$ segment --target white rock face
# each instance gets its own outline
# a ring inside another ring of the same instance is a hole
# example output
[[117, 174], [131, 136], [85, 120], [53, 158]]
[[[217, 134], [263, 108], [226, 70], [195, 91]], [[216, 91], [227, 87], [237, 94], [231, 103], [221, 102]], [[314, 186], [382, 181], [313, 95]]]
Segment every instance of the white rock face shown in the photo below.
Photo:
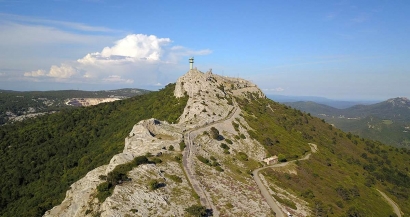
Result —
[[186, 93], [189, 97], [187, 104], [183, 113], [180, 118], [180, 123], [184, 123], [190, 127], [200, 126], [205, 124], [214, 122], [222, 119], [228, 115], [233, 109], [232, 96], [243, 96], [252, 93], [261, 98], [266, 97], [255, 85], [248, 81], [238, 78], [223, 77], [212, 73], [212, 72], [203, 73], [195, 69], [193, 69], [177, 80], [174, 95], [177, 97], [183, 97]]
[[[155, 154], [160, 152], [165, 156], [169, 151], [163, 149], [164, 147], [168, 149], [170, 145], [178, 147], [182, 138], [181, 129], [177, 126], [172, 126], [165, 122], [152, 119], [141, 121], [133, 127], [129, 135], [125, 140], [125, 145], [123, 153], [118, 154], [113, 157], [108, 165], [102, 166], [95, 169], [90, 172], [83, 178], [71, 185], [71, 189], [66, 193], [66, 197], [61, 204], [46, 212], [44, 216], [65, 216], [69, 217], [78, 216], [91, 216], [98, 213], [102, 216], [124, 216], [124, 213], [132, 213], [137, 209], [140, 216], [153, 216], [153, 207], [157, 207], [155, 215], [160, 216], [171, 215], [180, 216], [186, 204], [193, 204], [195, 200], [193, 197], [191, 188], [186, 180], [181, 166], [175, 162], [170, 162], [164, 165], [142, 165], [133, 169], [129, 174], [131, 181], [116, 186], [112, 196], [106, 199], [105, 203], [99, 204], [97, 199], [95, 198], [97, 186], [104, 181], [99, 178], [100, 175], [106, 175], [118, 165], [127, 163], [131, 161], [137, 156], [145, 155], [148, 152]], [[175, 185], [171, 181], [164, 187], [155, 191], [151, 191], [147, 188], [149, 179], [164, 179], [166, 174], [177, 175], [183, 179], [182, 183]], [[182, 197], [175, 198], [171, 195], [174, 190], [184, 193]], [[191, 203], [184, 201], [184, 198], [192, 201]], [[165, 139], [158, 139], [159, 135]], [[161, 203], [163, 208], [159, 208]], [[166, 200], [174, 200], [171, 202]]]
[[[253, 84], [243, 79], [224, 77], [207, 72], [203, 73], [195, 69], [190, 71], [178, 79], [174, 93], [175, 97], [182, 97], [186, 94], [189, 98], [183, 113], [180, 117], [178, 124], [171, 124], [153, 119], [144, 120], [135, 125], [125, 139], [125, 144], [123, 152], [114, 156], [108, 165], [101, 166], [93, 170], [80, 180], [71, 185], [71, 189], [67, 191], [65, 199], [61, 204], [46, 212], [44, 216], [148, 216], [186, 216], [184, 209], [199, 202], [192, 187], [186, 177], [181, 163], [174, 160], [175, 156], [179, 154], [179, 144], [183, 139], [184, 132], [194, 129], [193, 133], [196, 138], [191, 154], [217, 158], [225, 172], [217, 172], [215, 168], [196, 161], [192, 162], [200, 185], [205, 190], [218, 210], [214, 211], [214, 216], [270, 216], [271, 212], [267, 204], [259, 193], [256, 185], [246, 171], [244, 163], [237, 161], [235, 156], [240, 152], [246, 153], [251, 160], [260, 161], [267, 155], [262, 145], [250, 138], [247, 132], [250, 128], [244, 119], [239, 115], [241, 111], [235, 105], [234, 96], [245, 97], [259, 97], [264, 99], [265, 95]], [[128, 163], [138, 156], [144, 155], [148, 152], [155, 154], [162, 153], [163, 163], [143, 165], [134, 168], [127, 174], [131, 180], [116, 186], [112, 195], [101, 204], [96, 197], [97, 192], [96, 187], [104, 181], [98, 178], [102, 175], [106, 175], [118, 165]], [[231, 154], [227, 155], [221, 152], [220, 141], [214, 140], [202, 132], [209, 131], [211, 126], [216, 127], [224, 137], [232, 140], [231, 149]], [[157, 190], [150, 190], [147, 183], [154, 178], [164, 185]], [[232, 122], [240, 124], [239, 131], [234, 129]], [[171, 179], [172, 175], [179, 177], [181, 182]], [[241, 134], [245, 135], [245, 139], [235, 139]], [[175, 152], [168, 150], [171, 145], [175, 148]]]
[[95, 193], [96, 186], [102, 182], [98, 177], [102, 174], [105, 174], [106, 165], [97, 168], [91, 171], [84, 177], [78, 181], [71, 185], [70, 190], [67, 191], [65, 200], [61, 204], [46, 212], [44, 216], [59, 216], [63, 217], [80, 216], [84, 216], [85, 213], [88, 207], [88, 203], [92, 203], [93, 198], [90, 196]]

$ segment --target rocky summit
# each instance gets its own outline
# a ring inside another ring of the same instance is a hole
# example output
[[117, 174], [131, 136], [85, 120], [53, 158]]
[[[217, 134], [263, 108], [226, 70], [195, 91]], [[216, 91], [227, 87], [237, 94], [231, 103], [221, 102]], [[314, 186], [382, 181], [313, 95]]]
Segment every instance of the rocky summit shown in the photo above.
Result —
[[[402, 216], [409, 208], [408, 156], [410, 152], [404, 149], [393, 149], [380, 143], [347, 134], [317, 118], [287, 106], [268, 100], [256, 85], [246, 80], [216, 75], [210, 70], [204, 73], [196, 69], [191, 69], [169, 88], [165, 98], [175, 100], [170, 105], [157, 100], [147, 106], [158, 110], [158, 116], [167, 108], [180, 105], [177, 116], [167, 122], [154, 117], [136, 123], [126, 137], [123, 152], [113, 156], [108, 165], [99, 166], [71, 185], [62, 203], [45, 212], [44, 216], [220, 216], [381, 216]], [[129, 108], [120, 115], [126, 115]]]
[[[178, 123], [168, 123], [164, 121], [154, 119], [144, 120], [136, 123], [126, 139], [123, 152], [114, 156], [108, 165], [101, 166], [91, 171], [83, 178], [71, 185], [63, 202], [59, 205], [46, 212], [44, 216], [92, 216], [96, 214], [103, 216], [184, 216], [186, 207], [200, 203], [210, 210], [214, 216], [224, 215], [233, 216], [267, 216], [272, 212], [251, 176], [245, 173], [238, 178], [237, 171], [232, 171], [222, 165], [212, 168], [198, 160], [198, 155], [205, 159], [214, 159], [212, 163], [216, 165], [227, 157], [220, 149], [221, 142], [210, 135], [211, 129], [216, 129], [226, 139], [241, 135], [246, 139], [230, 144], [230, 151], [237, 153], [246, 153], [247, 157], [253, 159], [257, 162], [261, 162], [266, 155], [264, 148], [258, 142], [251, 139], [245, 129], [249, 127], [246, 122], [241, 116], [241, 110], [236, 104], [234, 96], [246, 96], [250, 94], [262, 98], [266, 97], [254, 83], [238, 78], [233, 78], [216, 75], [209, 71], [205, 73], [192, 69], [177, 80], [174, 93], [175, 97], [190, 96]], [[117, 166], [131, 162], [136, 157], [148, 154], [156, 156], [162, 156], [162, 163], [141, 165], [128, 172], [128, 180], [116, 185], [111, 195], [102, 202], [96, 197], [97, 191], [97, 186], [104, 182], [104, 178]], [[172, 160], [168, 160], [172, 153], [180, 150], [180, 143], [185, 143], [187, 147], [183, 152], [182, 163]], [[147, 183], [154, 178], [164, 184], [156, 190], [150, 189]], [[240, 124], [239, 131], [234, 130], [233, 120]], [[177, 181], [172, 181], [173, 177], [178, 177]], [[235, 162], [244, 167], [242, 162]]]

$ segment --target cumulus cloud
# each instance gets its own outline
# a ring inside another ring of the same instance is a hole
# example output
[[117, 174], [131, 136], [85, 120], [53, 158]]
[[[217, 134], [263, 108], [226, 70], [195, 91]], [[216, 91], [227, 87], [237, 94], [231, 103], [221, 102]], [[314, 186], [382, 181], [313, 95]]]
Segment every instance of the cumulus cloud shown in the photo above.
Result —
[[50, 70], [47, 76], [57, 78], [69, 78], [79, 74], [79, 70], [69, 65], [65, 64], [61, 64], [61, 66], [60, 67], [53, 65]]
[[26, 77], [45, 77], [60, 78], [67, 79], [65, 78], [70, 78], [79, 74], [79, 70], [69, 65], [65, 64], [61, 64], [61, 66], [57, 66], [55, 65], [51, 66], [51, 67], [48, 73], [44, 70], [41, 69], [39, 70], [29, 72], [25, 72], [24, 75]]
[[65, 63], [60, 66], [52, 65], [48, 73], [43, 70], [39, 70], [25, 73], [24, 76], [29, 77], [43, 77], [54, 78], [59, 81], [66, 80], [74, 78], [70, 81], [100, 83], [119, 83], [130, 84], [136, 81], [154, 85], [170, 81], [165, 81], [164, 78], [169, 78], [173, 76], [168, 76], [172, 69], [178, 67], [178, 61], [183, 57], [195, 55], [206, 55], [212, 52], [208, 49], [202, 50], [193, 50], [180, 46], [168, 46], [173, 42], [168, 38], [160, 38], [154, 35], [135, 34], [131, 34], [122, 39], [116, 41], [113, 46], [104, 47], [101, 51], [89, 53], [82, 58], [69, 63]]
[[152, 60], [159, 60], [161, 55], [162, 49], [163, 46], [168, 44], [172, 41], [168, 38], [157, 38], [156, 36], [152, 35], [149, 36], [141, 34], [132, 34], [134, 35], [129, 35], [122, 39], [116, 42], [115, 46], [111, 47], [106, 47], [102, 50], [101, 55], [102, 57], [119, 56], [124, 56], [143, 59]]
[[45, 70], [41, 70], [40, 68], [40, 70], [29, 72], [24, 73], [24, 76], [29, 77], [37, 77], [46, 76], [46, 72]]
[[172, 41], [168, 38], [159, 38], [153, 35], [133, 34], [127, 36], [124, 38], [115, 42], [115, 45], [111, 47], [106, 47], [100, 52], [91, 53], [87, 54], [84, 58], [78, 60], [79, 63], [86, 64], [91, 64], [111, 62], [133, 62], [141, 60], [155, 61], [159, 61], [164, 50], [164, 47]]

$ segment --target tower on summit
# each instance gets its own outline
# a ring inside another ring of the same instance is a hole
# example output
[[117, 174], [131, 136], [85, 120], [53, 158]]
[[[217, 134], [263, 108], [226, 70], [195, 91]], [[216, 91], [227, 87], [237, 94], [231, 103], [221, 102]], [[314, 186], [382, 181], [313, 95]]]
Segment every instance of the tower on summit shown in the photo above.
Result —
[[193, 68], [194, 59], [192, 56], [189, 60], [190, 66], [190, 70], [194, 69]]

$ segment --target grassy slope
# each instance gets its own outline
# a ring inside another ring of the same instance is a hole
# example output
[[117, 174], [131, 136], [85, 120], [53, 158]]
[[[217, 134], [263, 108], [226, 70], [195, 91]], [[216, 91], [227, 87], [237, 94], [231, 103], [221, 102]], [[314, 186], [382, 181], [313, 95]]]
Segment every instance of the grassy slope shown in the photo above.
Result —
[[389, 120], [385, 120], [375, 117], [369, 117], [357, 120], [353, 120], [334, 118], [326, 118], [327, 121], [334, 124], [339, 128], [345, 131], [351, 132], [360, 135], [365, 138], [370, 138], [395, 147], [403, 147], [410, 148], [410, 132], [405, 132], [405, 126], [409, 125], [401, 122], [396, 122]]
[[309, 160], [298, 162], [297, 171], [298, 175], [291, 175], [270, 170], [266, 172], [270, 180], [274, 180], [277, 184], [288, 189], [308, 201], [314, 211], [324, 216], [328, 215], [335, 216], [354, 216], [355, 212], [359, 216], [388, 216], [392, 214], [392, 210], [376, 191], [375, 187], [386, 193], [390, 197], [397, 202], [404, 213], [410, 213], [410, 181], [409, 176], [410, 150], [393, 148], [374, 141], [366, 140], [343, 132], [320, 120], [299, 111], [266, 99], [261, 99], [250, 101], [237, 99], [242, 109], [245, 113], [244, 117], [255, 131], [250, 135], [258, 140], [273, 155], [283, 154], [289, 160], [299, 158], [309, 149], [308, 142], [318, 144], [319, 153], [312, 155]]
[[[312, 102], [300, 102], [286, 103], [286, 104], [303, 111], [309, 112], [313, 115], [324, 119], [328, 122], [347, 132], [357, 134], [365, 138], [381, 141], [383, 143], [397, 147], [410, 147], [410, 132], [404, 132], [405, 126], [409, 126], [409, 109], [404, 106], [393, 106], [392, 103], [386, 101], [371, 105], [359, 105], [344, 109], [338, 109]], [[390, 120], [393, 124], [386, 124], [386, 120]], [[348, 117], [355, 118], [360, 117], [360, 119], [346, 119]], [[346, 118], [339, 118], [340, 114], [346, 117]], [[320, 114], [326, 114], [326, 117], [321, 116]], [[369, 124], [373, 126], [373, 128], [369, 128]]]
[[112, 156], [122, 151], [124, 143], [124, 139], [132, 128], [138, 121], [152, 117], [174, 123], [185, 107], [187, 98], [176, 99], [173, 95], [174, 85], [169, 85], [160, 91], [120, 101], [102, 104], [95, 106], [66, 111], [10, 125], [0, 127], [0, 216], [40, 216], [47, 210], [61, 202], [68, 187], [74, 182], [96, 167], [108, 163]]

